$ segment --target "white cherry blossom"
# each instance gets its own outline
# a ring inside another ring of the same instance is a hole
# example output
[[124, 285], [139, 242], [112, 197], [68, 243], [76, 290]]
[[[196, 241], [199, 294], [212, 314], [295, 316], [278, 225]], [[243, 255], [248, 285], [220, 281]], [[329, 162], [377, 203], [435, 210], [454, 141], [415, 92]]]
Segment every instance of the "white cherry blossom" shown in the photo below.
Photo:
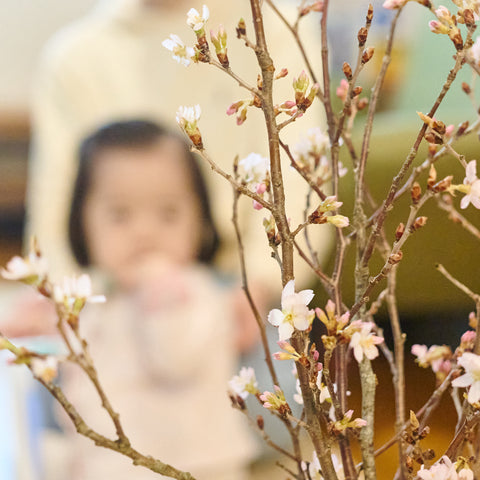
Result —
[[[312, 462], [309, 465], [309, 475], [312, 480], [323, 480], [324, 477], [320, 474], [321, 468], [320, 463], [317, 455], [314, 450], [312, 458]], [[332, 454], [332, 461], [338, 480], [344, 480], [345, 476], [344, 475], [343, 464], [333, 452]]]
[[480, 356], [466, 351], [458, 360], [458, 364], [462, 366], [465, 370], [465, 374], [453, 380], [451, 384], [455, 387], [470, 387], [468, 394], [468, 402], [472, 404], [480, 401]]
[[247, 398], [248, 394], [256, 394], [258, 391], [258, 382], [257, 382], [254, 369], [251, 367], [242, 367], [238, 375], [234, 376], [229, 382], [228, 384], [233, 393], [237, 394], [243, 399]]
[[187, 47], [183, 42], [180, 37], [174, 34], [170, 34], [170, 38], [166, 39], [161, 44], [167, 49], [173, 53], [173, 59], [179, 63], [185, 66], [189, 66], [193, 57], [195, 56], [195, 50], [191, 47]]
[[255, 185], [262, 184], [266, 179], [270, 170], [270, 163], [268, 158], [264, 157], [259, 154], [251, 152], [247, 157], [240, 160], [238, 164], [243, 174], [244, 178], [246, 182]]
[[443, 456], [440, 461], [436, 463], [427, 470], [423, 464], [417, 473], [418, 477], [422, 480], [474, 480], [473, 471], [468, 468], [462, 468], [458, 473], [455, 465], [447, 456]]
[[83, 274], [78, 277], [64, 277], [62, 284], [55, 284], [53, 287], [53, 297], [55, 302], [63, 305], [71, 309], [78, 310], [76, 313], [82, 308], [86, 302], [91, 303], [100, 303], [105, 302], [105, 296], [101, 295], [92, 295], [92, 285], [90, 277], [86, 274]]
[[375, 346], [383, 342], [383, 338], [377, 336], [372, 332], [373, 324], [372, 322], [362, 322], [360, 326], [360, 330], [353, 333], [351, 338], [350, 347], [353, 348], [354, 356], [358, 363], [362, 361], [364, 356], [370, 360], [372, 360], [379, 355], [378, 348]]
[[314, 294], [310, 289], [301, 291], [297, 293], [295, 291], [295, 280], [290, 280], [285, 286], [282, 292], [281, 303], [281, 309], [274, 309], [269, 312], [268, 317], [268, 321], [273, 325], [279, 327], [279, 340], [285, 340], [291, 337], [295, 329], [302, 330], [308, 329], [312, 322], [315, 314], [313, 310], [308, 309], [307, 305], [312, 301]]
[[201, 16], [195, 8], [190, 9], [187, 14], [187, 22], [188, 26], [192, 28], [196, 32], [201, 31], [204, 27], [209, 17], [209, 10], [207, 6], [203, 4], [202, 12]]
[[0, 272], [2, 277], [8, 280], [16, 280], [28, 283], [34, 283], [42, 279], [46, 276], [48, 267], [46, 259], [38, 255], [34, 252], [30, 252], [28, 256], [24, 258], [19, 256], [15, 256], [7, 263], [6, 268], [2, 268]]
[[180, 106], [176, 113], [176, 120], [179, 125], [187, 131], [187, 126], [191, 126], [195, 125], [195, 126], [201, 115], [201, 108], [198, 104], [194, 106]]
[[477, 178], [476, 171], [476, 160], [472, 160], [467, 164], [466, 171], [466, 175], [463, 183], [467, 191], [466, 195], [462, 198], [460, 206], [463, 210], [471, 203], [478, 209], [480, 209], [480, 179]]

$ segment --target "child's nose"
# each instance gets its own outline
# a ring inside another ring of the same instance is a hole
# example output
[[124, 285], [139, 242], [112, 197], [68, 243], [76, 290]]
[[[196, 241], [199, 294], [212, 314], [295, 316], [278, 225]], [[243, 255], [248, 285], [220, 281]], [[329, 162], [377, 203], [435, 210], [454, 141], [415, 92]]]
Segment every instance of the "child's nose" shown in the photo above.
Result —
[[140, 249], [147, 247], [154, 246], [158, 241], [158, 232], [154, 222], [150, 221], [146, 215], [145, 217], [139, 218], [135, 224], [134, 231], [133, 240]]

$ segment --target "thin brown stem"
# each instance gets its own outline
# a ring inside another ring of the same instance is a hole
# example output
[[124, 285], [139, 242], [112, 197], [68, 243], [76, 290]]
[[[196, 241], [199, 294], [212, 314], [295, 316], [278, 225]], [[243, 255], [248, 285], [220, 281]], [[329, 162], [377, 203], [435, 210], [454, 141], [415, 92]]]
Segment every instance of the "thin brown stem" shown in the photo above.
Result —
[[274, 385], [280, 386], [278, 378], [272, 360], [272, 355], [269, 346], [264, 322], [252, 297], [249, 287], [247, 277], [244, 248], [238, 220], [238, 205], [239, 193], [235, 188], [233, 191], [234, 196], [232, 220], [236, 234], [239, 256], [241, 272], [242, 284], [243, 289], [250, 307], [253, 313], [259, 329], [262, 344], [265, 355], [265, 361]]
[[454, 222], [454, 223], [458, 223], [466, 230], [479, 240], [480, 240], [480, 230], [474, 226], [474, 225], [455, 209], [455, 207], [449, 202], [445, 201], [442, 197], [437, 197], [437, 204], [440, 208], [448, 213], [448, 218]]
[[458, 452], [461, 448], [466, 439], [467, 434], [476, 426], [480, 423], [480, 414], [476, 413], [470, 418], [463, 421], [462, 425], [456, 434], [454, 438], [448, 447], [445, 453], [451, 460], [455, 460], [458, 454]]
[[480, 354], [480, 322], [478, 321], [480, 314], [480, 295], [473, 292], [465, 285], [452, 276], [445, 268], [443, 265], [437, 263], [436, 267], [439, 272], [448, 280], [459, 289], [472, 299], [476, 306], [477, 318], [476, 336], [474, 348], [473, 352], [478, 355]]
[[211, 57], [208, 63], [223, 71], [237, 82], [239, 86], [244, 88], [249, 91], [256, 96], [258, 96], [262, 93], [258, 89], [254, 87], [249, 84], [239, 76], [229, 67], [225, 67], [220, 64], [221, 63]]
[[[297, 27], [298, 21], [293, 27], [290, 23], [275, 5], [272, 0], [266, 0], [266, 2], [271, 8], [292, 34], [299, 49], [303, 60], [311, 78], [314, 83], [318, 83], [316, 75], [310, 62], [302, 41], [301, 40], [298, 31]], [[324, 98], [322, 90], [319, 88], [317, 96], [322, 103]]]
[[[373, 127], [373, 120], [376, 112], [376, 108], [378, 100], [391, 59], [391, 54], [393, 46], [393, 41], [398, 19], [403, 9], [399, 7], [391, 23], [385, 53], [383, 57], [382, 65], [379, 73], [376, 79], [371, 98], [369, 103], [366, 126], [365, 127], [360, 158], [358, 165], [358, 178], [359, 186], [358, 193], [355, 201], [363, 203], [363, 194], [364, 178], [366, 162], [369, 150], [370, 140]], [[363, 263], [365, 266], [365, 261]]]

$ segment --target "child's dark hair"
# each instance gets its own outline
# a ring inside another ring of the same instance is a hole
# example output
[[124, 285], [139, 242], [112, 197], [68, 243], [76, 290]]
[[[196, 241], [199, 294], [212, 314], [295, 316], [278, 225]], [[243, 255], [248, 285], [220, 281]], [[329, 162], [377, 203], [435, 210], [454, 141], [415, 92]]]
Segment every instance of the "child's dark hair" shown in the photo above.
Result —
[[110, 123], [103, 126], [84, 139], [80, 146], [78, 155], [79, 162], [76, 180], [74, 186], [69, 218], [69, 240], [74, 257], [80, 266], [90, 266], [90, 260], [86, 243], [83, 221], [83, 210], [85, 203], [85, 199], [90, 187], [96, 158], [105, 150], [122, 148], [139, 149], [151, 146], [163, 138], [175, 138], [183, 148], [188, 170], [191, 176], [192, 188], [198, 199], [202, 221], [202, 235], [197, 260], [206, 263], [211, 263], [219, 246], [219, 237], [213, 221], [206, 185], [196, 158], [182, 138], [152, 121], [135, 119]]

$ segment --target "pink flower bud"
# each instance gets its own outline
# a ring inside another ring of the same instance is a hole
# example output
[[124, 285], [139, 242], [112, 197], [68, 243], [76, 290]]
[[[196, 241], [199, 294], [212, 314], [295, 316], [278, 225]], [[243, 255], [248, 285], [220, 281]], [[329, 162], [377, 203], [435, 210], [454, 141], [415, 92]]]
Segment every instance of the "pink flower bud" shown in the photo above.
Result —
[[226, 111], [227, 115], [232, 115], [237, 112], [244, 102], [242, 101], [237, 101], [239, 102], [232, 103]]
[[254, 200], [253, 201], [253, 208], [256, 210], [262, 210], [263, 208], [263, 207], [258, 201]]
[[267, 187], [265, 183], [259, 183], [256, 188], [256, 193], [260, 195], [262, 195], [267, 189]]
[[436, 20], [431, 20], [429, 23], [429, 27], [430, 29], [433, 33], [442, 34], [448, 34], [450, 29], [446, 26]]
[[277, 74], [275, 78], [278, 79], [286, 77], [288, 74], [288, 69], [286, 68], [282, 68], [278, 74]]
[[342, 79], [339, 86], [338, 86], [336, 90], [336, 94], [344, 103], [345, 101], [347, 96], [348, 88], [349, 85], [347, 80], [343, 79]]
[[476, 336], [476, 332], [472, 330], [468, 330], [462, 335], [461, 339], [461, 343], [473, 343], [475, 340]]

